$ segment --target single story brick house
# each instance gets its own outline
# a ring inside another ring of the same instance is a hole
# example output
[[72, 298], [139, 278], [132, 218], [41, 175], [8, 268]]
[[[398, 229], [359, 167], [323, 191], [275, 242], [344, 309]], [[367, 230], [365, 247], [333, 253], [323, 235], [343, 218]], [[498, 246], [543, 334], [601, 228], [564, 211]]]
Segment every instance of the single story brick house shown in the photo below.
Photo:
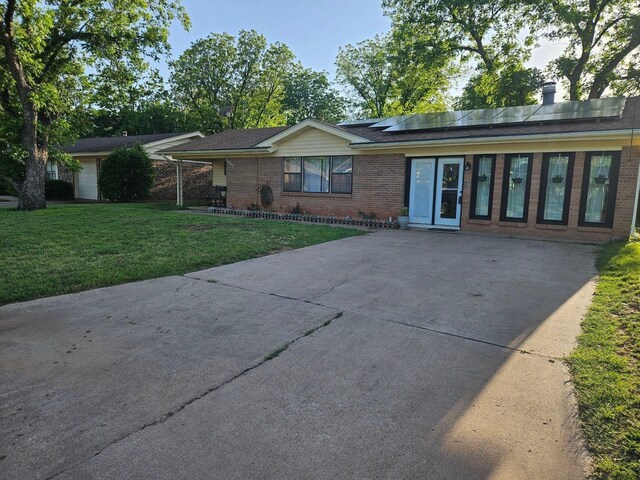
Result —
[[335, 125], [309, 119], [292, 126], [228, 131], [178, 145], [161, 151], [179, 162], [208, 161], [226, 177], [216, 183], [227, 184], [227, 204], [238, 209], [260, 203], [258, 187], [269, 184], [273, 192], [272, 211], [290, 212], [297, 205], [308, 213], [344, 216], [375, 212], [377, 218], [396, 217], [401, 206], [409, 207], [410, 227], [500, 233], [517, 236], [547, 237], [583, 241], [603, 241], [628, 237], [638, 218], [640, 146], [640, 98], [614, 98], [555, 103], [548, 95], [542, 105], [408, 115], [398, 117], [345, 122]]
[[[151, 199], [160, 200], [174, 200], [177, 186], [176, 164], [158, 153], [161, 150], [205, 137], [199, 132], [189, 132], [185, 133], [172, 133], [141, 135], [126, 135], [109, 137], [82, 138], [72, 145], [66, 147], [62, 150], [80, 161], [81, 170], [74, 175], [63, 166], [50, 161], [47, 166], [47, 178], [66, 180], [73, 184], [75, 197], [79, 199], [97, 200], [101, 199], [98, 184], [101, 161], [116, 149], [130, 147], [139, 144], [143, 146], [153, 161], [155, 176], [154, 184], [151, 191]], [[184, 165], [183, 180], [186, 199], [205, 199], [207, 189], [212, 182], [214, 173], [210, 162], [189, 162]]]

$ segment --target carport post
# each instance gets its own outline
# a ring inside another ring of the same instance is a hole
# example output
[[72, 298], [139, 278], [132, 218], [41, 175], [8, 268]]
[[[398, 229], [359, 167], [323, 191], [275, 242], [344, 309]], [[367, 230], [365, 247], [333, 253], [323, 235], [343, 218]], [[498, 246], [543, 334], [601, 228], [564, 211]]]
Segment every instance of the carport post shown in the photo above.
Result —
[[182, 160], [178, 160], [176, 167], [176, 176], [177, 180], [176, 185], [177, 200], [176, 204], [179, 208], [183, 206], [183, 164]]

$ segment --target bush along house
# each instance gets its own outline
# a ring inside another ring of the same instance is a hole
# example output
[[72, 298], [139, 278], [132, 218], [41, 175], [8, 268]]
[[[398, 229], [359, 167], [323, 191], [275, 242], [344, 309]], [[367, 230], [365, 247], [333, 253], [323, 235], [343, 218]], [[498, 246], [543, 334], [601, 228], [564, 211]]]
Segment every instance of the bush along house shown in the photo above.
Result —
[[244, 209], [259, 203], [261, 187], [269, 186], [273, 197], [268, 209], [285, 213], [297, 208], [316, 215], [357, 216], [359, 212], [374, 212], [378, 218], [395, 217], [402, 206], [409, 207], [410, 227], [498, 233], [506, 235], [553, 238], [583, 241], [603, 241], [629, 237], [638, 216], [640, 141], [640, 97], [599, 99], [554, 103], [554, 85], [548, 85], [543, 104], [491, 109], [420, 114], [342, 122], [334, 126], [310, 118], [293, 126], [226, 131], [161, 151], [179, 163], [191, 161], [210, 162], [220, 171], [224, 171], [228, 206]]

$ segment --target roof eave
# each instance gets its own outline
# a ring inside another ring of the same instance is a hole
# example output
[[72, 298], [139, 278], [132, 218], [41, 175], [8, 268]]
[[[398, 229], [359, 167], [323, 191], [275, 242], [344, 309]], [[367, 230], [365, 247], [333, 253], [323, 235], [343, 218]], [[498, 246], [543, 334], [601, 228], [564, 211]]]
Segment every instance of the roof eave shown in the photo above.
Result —
[[462, 137], [444, 139], [406, 140], [402, 141], [382, 142], [353, 143], [349, 146], [354, 150], [377, 149], [399, 147], [412, 147], [437, 146], [457, 144], [489, 144], [508, 143], [531, 142], [543, 142], [548, 140], [573, 138], [575, 139], [592, 138], [596, 137], [602, 140], [629, 140], [632, 134], [632, 129], [628, 129], [597, 131], [588, 131], [533, 134], [506, 135], [500, 136], [484, 136]]

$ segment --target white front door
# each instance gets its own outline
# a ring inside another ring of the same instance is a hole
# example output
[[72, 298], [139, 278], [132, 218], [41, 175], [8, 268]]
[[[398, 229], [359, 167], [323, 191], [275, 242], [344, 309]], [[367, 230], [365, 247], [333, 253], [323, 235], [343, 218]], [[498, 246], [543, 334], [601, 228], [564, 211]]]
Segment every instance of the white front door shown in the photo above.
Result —
[[409, 223], [432, 224], [433, 220], [433, 206], [435, 167], [435, 158], [425, 158], [423, 159], [413, 159], [411, 162], [411, 178], [409, 204]]
[[97, 173], [97, 167], [96, 160], [90, 160], [92, 161], [81, 162], [81, 169], [77, 174], [77, 198], [82, 199], [87, 199], [98, 200]]
[[458, 157], [456, 158], [440, 158], [438, 162], [436, 186], [434, 225], [451, 226], [460, 226], [461, 210], [461, 198], [463, 174], [463, 169], [464, 157]]

